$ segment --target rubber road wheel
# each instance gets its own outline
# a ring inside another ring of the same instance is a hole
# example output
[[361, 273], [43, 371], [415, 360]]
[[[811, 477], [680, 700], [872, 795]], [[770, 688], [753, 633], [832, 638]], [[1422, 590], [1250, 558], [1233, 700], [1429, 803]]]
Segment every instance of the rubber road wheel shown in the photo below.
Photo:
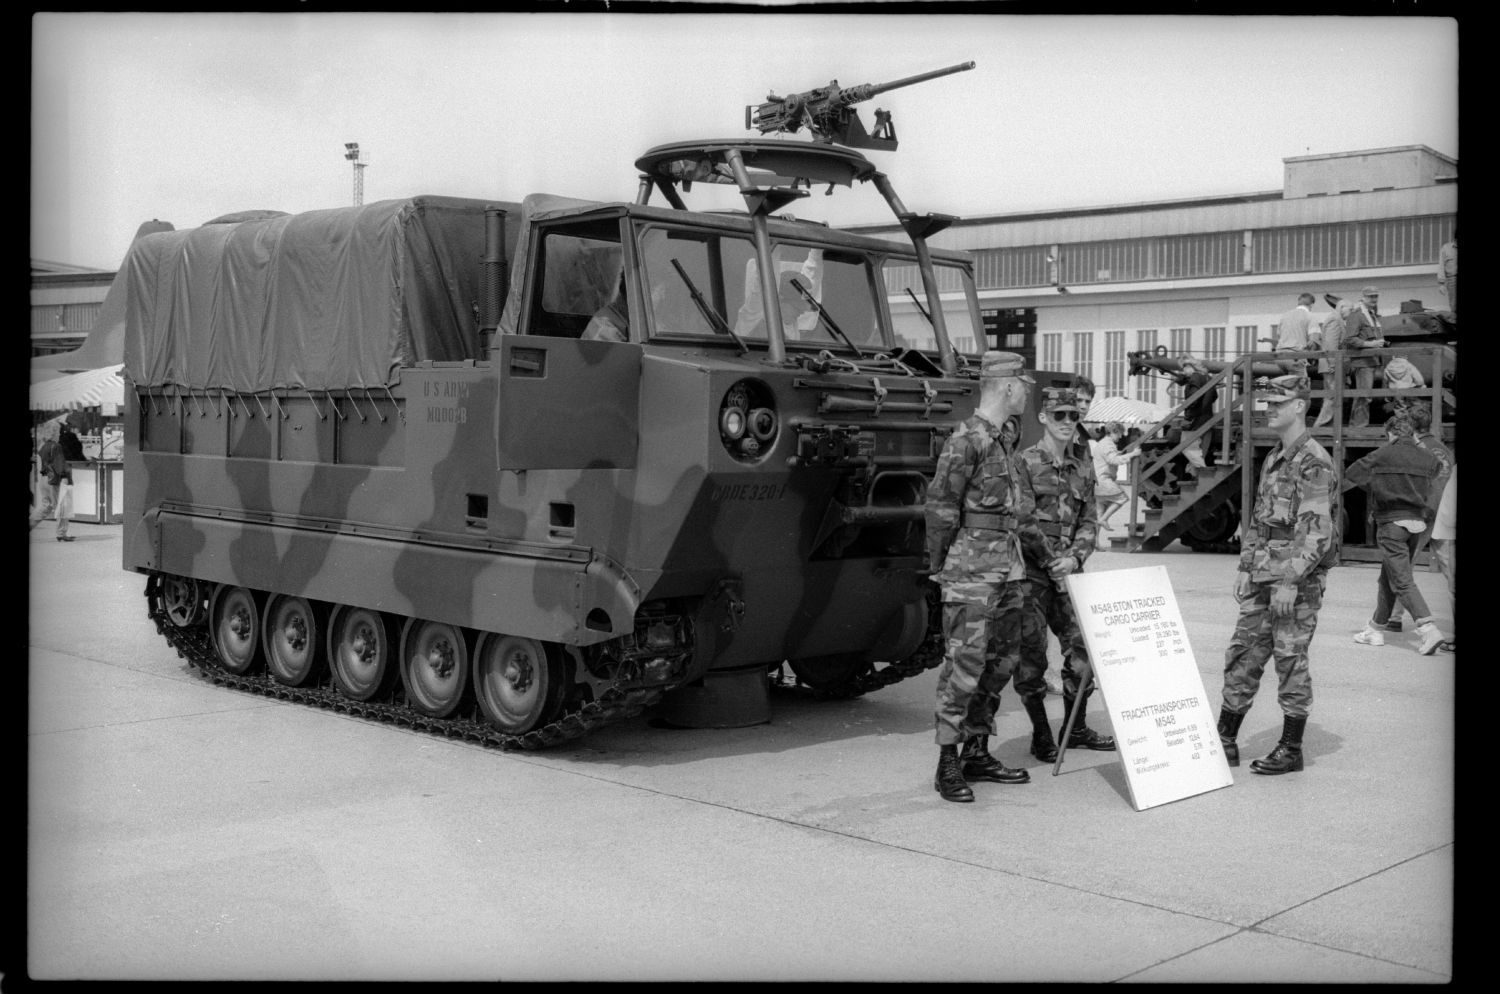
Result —
[[551, 720], [559, 710], [565, 689], [563, 667], [558, 653], [550, 652], [537, 640], [486, 632], [481, 640], [474, 659], [474, 689], [483, 717], [493, 727], [508, 734], [522, 734]]
[[369, 701], [385, 688], [393, 670], [391, 662], [395, 655], [395, 646], [391, 626], [380, 612], [364, 608], [343, 606], [336, 611], [330, 623], [328, 653], [330, 667], [336, 687], [343, 696], [356, 701]]
[[223, 667], [233, 674], [242, 675], [251, 671], [262, 661], [261, 625], [260, 604], [255, 594], [246, 588], [235, 586], [221, 586], [216, 593], [211, 610], [211, 628], [213, 641]]
[[319, 614], [306, 598], [279, 594], [271, 597], [267, 605], [263, 638], [268, 669], [275, 680], [287, 686], [304, 686], [316, 675], [322, 661], [324, 639]]
[[463, 699], [469, 674], [469, 661], [467, 644], [461, 629], [449, 624], [414, 619], [407, 622], [403, 635], [401, 657], [401, 676], [410, 706], [418, 712], [431, 717], [442, 718], [453, 714]]

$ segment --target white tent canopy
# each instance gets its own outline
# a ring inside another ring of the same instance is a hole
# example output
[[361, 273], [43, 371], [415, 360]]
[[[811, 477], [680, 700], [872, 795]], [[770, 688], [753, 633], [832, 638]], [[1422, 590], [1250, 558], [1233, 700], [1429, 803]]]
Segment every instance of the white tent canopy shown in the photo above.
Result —
[[1110, 422], [1118, 422], [1125, 425], [1154, 424], [1166, 417], [1170, 410], [1147, 402], [1123, 397], [1105, 397], [1097, 399], [1091, 404], [1086, 421], [1093, 424], [1102, 424]]
[[29, 409], [33, 411], [70, 411], [98, 407], [106, 414], [114, 414], [123, 403], [124, 384], [120, 375], [123, 365], [117, 364], [60, 377], [31, 385], [29, 393]]

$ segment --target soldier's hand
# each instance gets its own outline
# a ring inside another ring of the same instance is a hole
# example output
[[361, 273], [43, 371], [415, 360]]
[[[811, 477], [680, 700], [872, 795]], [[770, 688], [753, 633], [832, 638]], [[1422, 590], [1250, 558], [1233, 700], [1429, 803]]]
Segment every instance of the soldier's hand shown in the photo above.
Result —
[[1088, 683], [1093, 674], [1091, 663], [1086, 659], [1079, 656], [1075, 656], [1072, 661], [1072, 666], [1079, 682], [1079, 686], [1082, 687]]
[[1237, 601], [1242, 601], [1251, 594], [1252, 584], [1250, 573], [1243, 571], [1237, 572], [1234, 588], [1234, 595]]
[[1270, 603], [1271, 613], [1276, 617], [1286, 618], [1292, 616], [1297, 595], [1297, 588], [1293, 586], [1278, 585], [1274, 588]]
[[1049, 574], [1055, 579], [1069, 574], [1077, 570], [1078, 560], [1074, 557], [1070, 555], [1055, 558], [1048, 563]]

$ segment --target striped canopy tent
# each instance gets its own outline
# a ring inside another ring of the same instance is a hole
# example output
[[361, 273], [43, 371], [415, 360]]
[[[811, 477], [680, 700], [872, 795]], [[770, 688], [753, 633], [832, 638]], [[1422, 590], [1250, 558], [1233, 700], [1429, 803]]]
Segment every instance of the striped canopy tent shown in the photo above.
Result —
[[1106, 424], [1110, 422], [1117, 422], [1127, 426], [1134, 425], [1155, 424], [1165, 418], [1170, 412], [1170, 408], [1163, 408], [1145, 401], [1136, 400], [1124, 397], [1103, 397], [1095, 400], [1090, 406], [1086, 422], [1092, 424]]
[[42, 412], [73, 411], [99, 407], [104, 414], [113, 415], [123, 403], [124, 384], [120, 374], [124, 364], [117, 364], [63, 376], [31, 385], [29, 393], [29, 410]]

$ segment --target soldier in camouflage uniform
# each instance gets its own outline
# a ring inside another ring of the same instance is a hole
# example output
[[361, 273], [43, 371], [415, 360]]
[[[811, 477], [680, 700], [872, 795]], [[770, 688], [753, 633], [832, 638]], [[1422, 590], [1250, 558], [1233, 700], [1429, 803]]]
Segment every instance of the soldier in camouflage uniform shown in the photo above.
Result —
[[1020, 356], [1011, 353], [987, 352], [982, 359], [980, 401], [974, 416], [961, 424], [947, 440], [926, 495], [925, 522], [929, 566], [942, 590], [946, 658], [939, 671], [936, 700], [936, 740], [941, 750], [934, 786], [946, 801], [973, 801], [966, 777], [1005, 783], [1024, 783], [1031, 779], [1025, 771], [1006, 767], [987, 751], [998, 696], [1019, 658], [1024, 569], [1017, 526], [1030, 512], [1013, 476], [1010, 447], [1001, 437], [1006, 420], [1025, 411], [1031, 378], [1024, 373]]
[[1278, 699], [1285, 717], [1281, 739], [1268, 756], [1250, 764], [1254, 773], [1279, 774], [1303, 770], [1302, 738], [1312, 699], [1308, 654], [1324, 592], [1327, 571], [1336, 559], [1331, 499], [1334, 470], [1329, 455], [1311, 436], [1304, 424], [1311, 391], [1306, 378], [1294, 375], [1256, 381], [1255, 397], [1268, 403], [1268, 426], [1281, 437], [1262, 465], [1252, 518], [1252, 530], [1244, 539], [1234, 591], [1240, 614], [1228, 647], [1218, 729], [1229, 765], [1238, 766], [1237, 731], [1255, 696], [1266, 661], [1273, 656], [1279, 680]]
[[[1057, 752], [1045, 709], [1046, 688], [1043, 675], [1047, 664], [1047, 629], [1056, 634], [1064, 657], [1063, 674], [1064, 717], [1073, 711], [1082, 681], [1092, 674], [1086, 648], [1071, 598], [1061, 583], [1069, 573], [1078, 572], [1095, 549], [1096, 529], [1095, 480], [1092, 458], [1076, 446], [1077, 425], [1083, 413], [1073, 390], [1046, 389], [1039, 418], [1045, 433], [1036, 444], [1018, 453], [1013, 461], [1019, 485], [1034, 503], [1034, 517], [1022, 527], [1026, 604], [1022, 633], [1021, 659], [1014, 686], [1033, 724], [1031, 754], [1045, 762], [1056, 760]], [[1100, 751], [1115, 750], [1115, 740], [1087, 727], [1084, 713], [1090, 692], [1085, 694], [1068, 741], [1069, 746]]]

